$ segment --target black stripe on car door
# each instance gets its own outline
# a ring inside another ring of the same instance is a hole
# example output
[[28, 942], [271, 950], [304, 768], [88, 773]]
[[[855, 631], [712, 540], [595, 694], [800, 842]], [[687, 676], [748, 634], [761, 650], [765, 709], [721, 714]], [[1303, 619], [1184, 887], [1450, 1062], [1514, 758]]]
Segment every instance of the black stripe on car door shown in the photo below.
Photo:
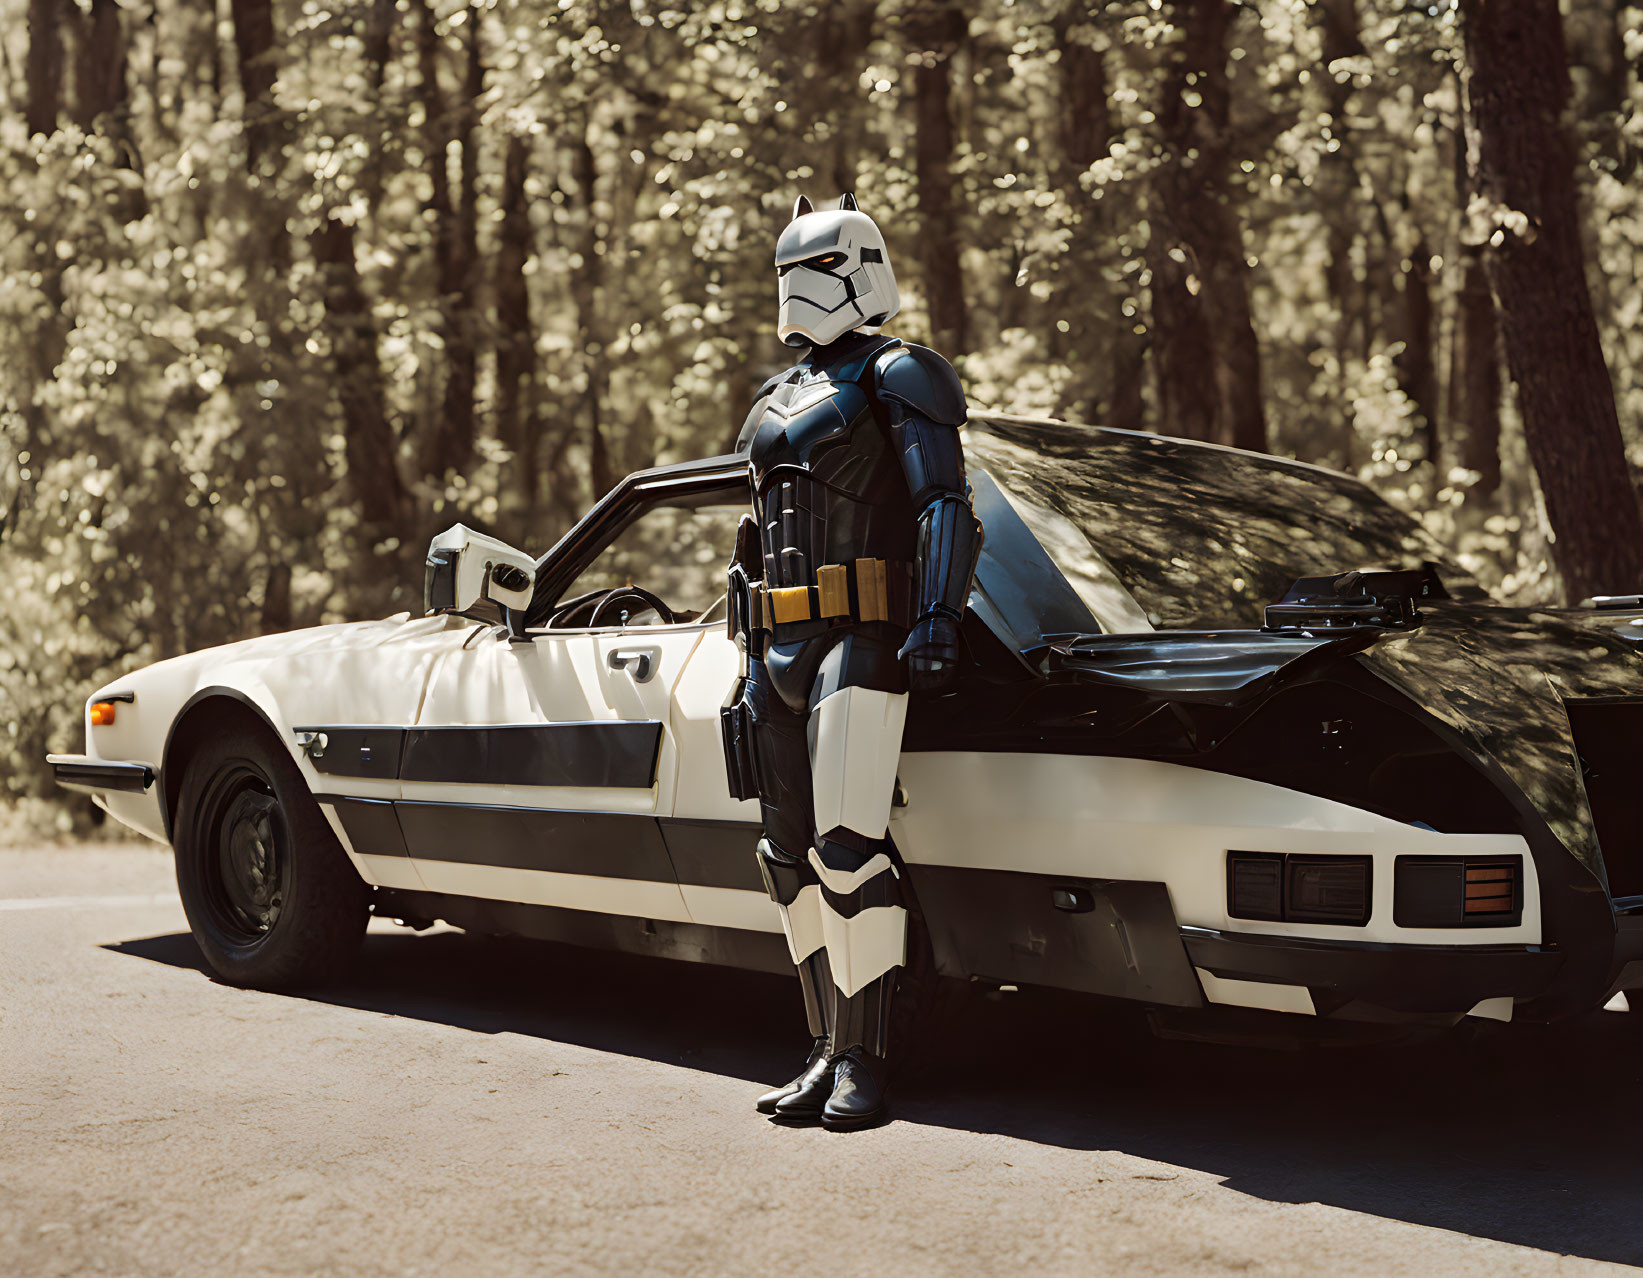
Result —
[[765, 891], [756, 861], [756, 847], [762, 832], [761, 824], [663, 817], [659, 819], [660, 829], [680, 885]]
[[305, 747], [315, 770], [329, 775], [422, 782], [598, 788], [644, 789], [654, 785], [662, 731], [659, 720], [623, 720], [523, 725], [414, 727], [339, 725], [298, 727], [296, 733], [323, 736], [323, 744]]
[[764, 892], [754, 854], [761, 827], [751, 823], [652, 817], [646, 814], [553, 810], [505, 806], [366, 799], [320, 793], [315, 799], [333, 807], [356, 853], [646, 880]]
[[328, 794], [316, 794], [316, 801], [333, 808], [354, 851], [362, 855], [404, 857], [409, 855], [399, 822], [391, 801], [362, 799]]
[[639, 814], [540, 809], [494, 805], [451, 804], [401, 800], [394, 803], [410, 855], [417, 859], [672, 883], [673, 871], [655, 817]]

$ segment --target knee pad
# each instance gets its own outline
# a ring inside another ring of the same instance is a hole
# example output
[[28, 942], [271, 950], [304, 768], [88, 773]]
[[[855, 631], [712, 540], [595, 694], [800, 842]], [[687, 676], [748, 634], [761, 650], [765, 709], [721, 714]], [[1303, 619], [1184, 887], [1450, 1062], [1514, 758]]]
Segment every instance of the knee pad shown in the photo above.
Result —
[[822, 886], [832, 895], [841, 896], [857, 893], [872, 880], [885, 873], [899, 879], [899, 874], [882, 841], [862, 839], [848, 831], [835, 829], [823, 836], [809, 852], [808, 860]]
[[791, 905], [810, 878], [804, 862], [783, 852], [766, 838], [761, 838], [757, 846], [758, 865], [766, 889], [772, 900], [783, 906]]
[[778, 906], [784, 932], [794, 964], [800, 964], [825, 945], [825, 938], [822, 928], [822, 902], [821, 891], [807, 862], [791, 857], [770, 842], [767, 837], [759, 841], [757, 853], [759, 867], [767, 892]]

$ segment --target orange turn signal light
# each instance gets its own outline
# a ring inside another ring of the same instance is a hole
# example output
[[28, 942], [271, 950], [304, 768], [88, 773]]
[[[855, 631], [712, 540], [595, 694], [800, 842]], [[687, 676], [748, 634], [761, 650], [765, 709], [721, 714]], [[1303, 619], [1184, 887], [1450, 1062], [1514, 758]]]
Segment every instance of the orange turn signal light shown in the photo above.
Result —
[[91, 726], [106, 726], [111, 725], [115, 722], [116, 712], [116, 704], [108, 701], [102, 701], [91, 704], [89, 712]]

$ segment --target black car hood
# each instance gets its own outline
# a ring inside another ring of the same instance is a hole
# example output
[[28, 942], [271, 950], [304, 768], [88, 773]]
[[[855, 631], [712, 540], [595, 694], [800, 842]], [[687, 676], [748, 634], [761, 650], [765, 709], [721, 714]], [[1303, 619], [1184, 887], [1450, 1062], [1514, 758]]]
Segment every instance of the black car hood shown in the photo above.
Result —
[[1566, 706], [1568, 700], [1586, 698], [1643, 698], [1643, 631], [1635, 615], [1608, 615], [1581, 610], [1527, 610], [1446, 602], [1423, 609], [1423, 624], [1407, 632], [1387, 633], [1355, 659], [1467, 740], [1481, 754], [1494, 762], [1531, 802], [1557, 837], [1582, 864], [1601, 876], [1601, 855]]

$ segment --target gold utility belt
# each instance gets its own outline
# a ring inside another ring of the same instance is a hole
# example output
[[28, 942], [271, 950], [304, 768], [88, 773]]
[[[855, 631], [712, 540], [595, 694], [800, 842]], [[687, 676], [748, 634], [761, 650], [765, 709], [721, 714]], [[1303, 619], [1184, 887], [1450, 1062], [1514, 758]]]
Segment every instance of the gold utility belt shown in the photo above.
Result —
[[826, 565], [817, 570], [815, 585], [783, 587], [760, 586], [753, 593], [753, 628], [760, 629], [816, 619], [841, 619], [859, 621], [899, 621], [907, 609], [911, 573], [908, 564], [864, 557], [847, 564]]

